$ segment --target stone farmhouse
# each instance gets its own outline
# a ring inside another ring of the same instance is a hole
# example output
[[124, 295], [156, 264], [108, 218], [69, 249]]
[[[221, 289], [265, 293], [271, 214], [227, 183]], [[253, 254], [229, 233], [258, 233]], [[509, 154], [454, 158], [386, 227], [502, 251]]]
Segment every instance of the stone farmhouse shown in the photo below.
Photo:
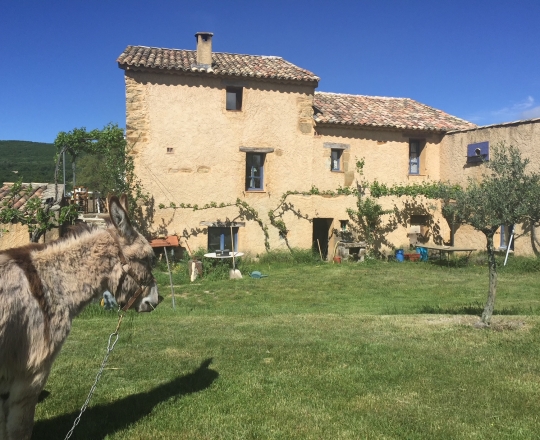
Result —
[[[282, 196], [288, 192], [307, 192], [314, 187], [321, 191], [355, 187], [357, 179], [376, 180], [390, 184], [441, 180], [463, 181], [479, 173], [481, 167], [471, 156], [489, 154], [489, 145], [503, 139], [523, 147], [527, 155], [539, 150], [539, 120], [523, 121], [508, 125], [481, 127], [411, 99], [317, 92], [320, 77], [279, 57], [212, 52], [212, 33], [196, 33], [196, 50], [167, 49], [129, 45], [116, 61], [125, 72], [126, 96], [126, 136], [132, 146], [137, 175], [155, 200], [153, 231], [157, 234], [178, 234], [190, 248], [227, 249], [235, 248], [254, 255], [265, 251], [265, 226], [270, 249], [321, 247], [330, 257], [335, 245], [352, 225], [346, 209], [355, 207], [355, 197], [348, 195], [291, 194], [283, 201]], [[421, 241], [485, 248], [482, 235], [463, 226], [456, 228], [449, 225], [434, 202], [385, 199], [384, 208], [398, 208], [399, 214], [379, 244], [381, 250], [408, 243], [413, 235]], [[166, 208], [172, 204], [233, 204], [238, 200], [257, 211], [261, 224], [253, 214], [236, 206], [195, 210]], [[515, 249], [523, 248], [523, 253], [533, 253], [534, 242], [529, 235], [516, 240]], [[268, 214], [271, 210], [277, 222], [282, 221], [287, 231], [272, 226]], [[357, 173], [355, 163], [362, 158], [365, 163], [362, 177]]]

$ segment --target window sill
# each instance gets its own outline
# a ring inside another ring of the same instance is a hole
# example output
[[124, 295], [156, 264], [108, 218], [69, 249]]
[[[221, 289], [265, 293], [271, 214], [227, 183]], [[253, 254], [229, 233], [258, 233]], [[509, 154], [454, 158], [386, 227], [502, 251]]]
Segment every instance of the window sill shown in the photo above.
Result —
[[340, 170], [331, 170], [332, 173], [336, 173], [340, 174], [338, 173], [344, 174], [344, 171]]
[[245, 190], [245, 193], [254, 193], [258, 194], [262, 193], [266, 193], [266, 191], [264, 190]]
[[426, 177], [429, 175], [425, 174], [410, 174], [409, 172], [408, 176], [411, 177]]
[[236, 113], [241, 113], [242, 111], [243, 110], [238, 110], [226, 109], [227, 112]]

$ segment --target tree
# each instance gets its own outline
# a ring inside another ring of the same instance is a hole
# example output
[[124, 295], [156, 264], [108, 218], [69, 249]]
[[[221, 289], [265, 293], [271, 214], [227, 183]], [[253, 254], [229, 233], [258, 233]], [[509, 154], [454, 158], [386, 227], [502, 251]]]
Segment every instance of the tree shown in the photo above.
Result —
[[489, 285], [487, 301], [482, 316], [482, 320], [486, 325], [490, 323], [495, 304], [497, 285], [497, 263], [495, 257], [495, 248], [493, 238], [495, 233], [501, 225], [513, 225], [529, 221], [537, 222], [540, 218], [540, 174], [525, 172], [530, 160], [522, 158], [519, 150], [511, 146], [507, 147], [502, 144], [493, 148], [492, 157], [486, 164], [487, 171], [483, 175], [480, 181], [469, 180], [467, 186], [460, 191], [456, 191], [454, 203], [447, 203], [444, 208], [447, 215], [453, 215], [457, 222], [471, 225], [485, 235], [488, 258], [489, 276]]
[[86, 185], [106, 196], [110, 194], [127, 194], [129, 200], [130, 216], [137, 222], [139, 227], [144, 229], [148, 223], [147, 212], [142, 206], [148, 203], [150, 199], [149, 195], [145, 192], [140, 181], [134, 173], [134, 158], [129, 154], [132, 148], [125, 140], [123, 130], [115, 124], [108, 124], [101, 130], [88, 131], [84, 128], [77, 128], [69, 132], [60, 132], [54, 142], [57, 148], [55, 181], [58, 182], [58, 174], [60, 161], [64, 151], [70, 156], [73, 170], [73, 186], [77, 185], [75, 169], [77, 161], [82, 165], [78, 183]]
[[495, 303], [497, 286], [497, 263], [495, 258], [494, 235], [501, 225], [513, 225], [525, 222], [535, 223], [540, 220], [540, 175], [536, 173], [529, 173], [525, 170], [530, 160], [522, 158], [519, 150], [514, 147], [500, 144], [493, 147], [490, 161], [484, 163], [486, 170], [479, 181], [469, 179], [466, 186], [452, 184], [441, 182], [389, 187], [377, 182], [371, 183], [371, 195], [377, 197], [389, 195], [414, 197], [420, 195], [433, 199], [440, 199], [443, 203], [443, 215], [454, 223], [469, 224], [485, 235], [489, 272], [489, 286], [486, 304], [482, 314], [482, 323], [490, 325]]
[[383, 224], [383, 217], [394, 212], [392, 209], [384, 209], [378, 202], [376, 198], [368, 196], [366, 193], [369, 186], [369, 183], [363, 179], [363, 170], [365, 163], [364, 159], [356, 161], [356, 169], [359, 177], [356, 183], [357, 187], [353, 193], [356, 197], [356, 209], [348, 208], [346, 211], [352, 222], [351, 229], [357, 235], [356, 239], [365, 241], [368, 247], [376, 256], [380, 255], [380, 248], [383, 243], [386, 244], [385, 235], [395, 229], [396, 225], [394, 219]]

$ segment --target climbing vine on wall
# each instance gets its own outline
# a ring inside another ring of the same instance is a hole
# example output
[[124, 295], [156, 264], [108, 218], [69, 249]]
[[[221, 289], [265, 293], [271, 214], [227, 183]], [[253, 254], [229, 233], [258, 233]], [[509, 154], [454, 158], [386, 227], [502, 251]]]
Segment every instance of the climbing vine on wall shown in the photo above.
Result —
[[[288, 247], [290, 248], [287, 238], [288, 229], [283, 219], [283, 215], [286, 210], [294, 211], [291, 205], [287, 205], [286, 201], [288, 197], [296, 195], [306, 196], [319, 195], [327, 197], [336, 197], [344, 195], [354, 195], [356, 190], [346, 187], [339, 187], [335, 190], [320, 190], [313, 185], [309, 191], [286, 191], [280, 198], [278, 204], [274, 209], [269, 211], [268, 214], [270, 224], [277, 229], [280, 236], [285, 240]], [[300, 217], [309, 220], [308, 215], [301, 215], [300, 213], [296, 213], [298, 217]], [[277, 212], [281, 209], [281, 212]]]
[[164, 203], [157, 206], [161, 209], [190, 209], [194, 211], [219, 208], [234, 207], [238, 207], [240, 216], [243, 218], [254, 221], [259, 225], [264, 235], [264, 241], [266, 250], [270, 249], [268, 228], [259, 216], [258, 211], [248, 204], [248, 203], [237, 198], [235, 202], [223, 202], [219, 203], [215, 202], [211, 202], [201, 206], [197, 204], [182, 203], [176, 204], [172, 201], [167, 207]]
[[[311, 221], [309, 217], [295, 210], [293, 205], [286, 201], [292, 196], [320, 196], [329, 197], [352, 196], [357, 197], [357, 210], [348, 209], [347, 212], [351, 218], [357, 225], [358, 232], [365, 232], [368, 236], [380, 225], [381, 217], [391, 211], [383, 209], [374, 198], [366, 197], [365, 193], [368, 186], [364, 181], [357, 181], [357, 188], [343, 187], [339, 186], [336, 190], [321, 190], [313, 185], [308, 191], [287, 191], [280, 196], [277, 206], [273, 209], [269, 210], [267, 214], [270, 225], [277, 229], [280, 237], [284, 239], [289, 249], [291, 249], [287, 237], [289, 230], [283, 218], [285, 211], [293, 211], [298, 217]], [[241, 217], [254, 221], [260, 226], [264, 235], [265, 249], [270, 249], [268, 228], [254, 208], [246, 202], [239, 199], [234, 202], [211, 202], [204, 205], [171, 202], [168, 206], [164, 204], [159, 205], [159, 209], [190, 209], [194, 211], [209, 209], [215, 209], [231, 207], [238, 207]], [[364, 160], [360, 159], [356, 164], [358, 175], [363, 175]]]

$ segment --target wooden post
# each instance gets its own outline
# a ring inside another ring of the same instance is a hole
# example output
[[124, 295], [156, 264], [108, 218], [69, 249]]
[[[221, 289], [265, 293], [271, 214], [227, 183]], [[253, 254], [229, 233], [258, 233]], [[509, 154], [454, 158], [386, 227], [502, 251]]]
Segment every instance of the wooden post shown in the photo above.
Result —
[[317, 241], [317, 242], [320, 255], [321, 261], [325, 261], [323, 259], [320, 243], [318, 238]]
[[234, 241], [233, 228], [234, 227], [230, 226], [231, 236], [232, 247], [232, 251], [233, 255], [232, 254], [233, 262], [233, 272], [234, 272], [236, 268], [235, 267], [235, 258]]
[[168, 259], [167, 250], [165, 246], [163, 247], [166, 259], [169, 274], [171, 290], [172, 300], [173, 309], [175, 309], [175, 304], [174, 289], [172, 279], [172, 275]]

